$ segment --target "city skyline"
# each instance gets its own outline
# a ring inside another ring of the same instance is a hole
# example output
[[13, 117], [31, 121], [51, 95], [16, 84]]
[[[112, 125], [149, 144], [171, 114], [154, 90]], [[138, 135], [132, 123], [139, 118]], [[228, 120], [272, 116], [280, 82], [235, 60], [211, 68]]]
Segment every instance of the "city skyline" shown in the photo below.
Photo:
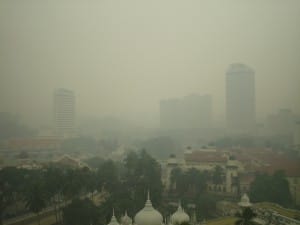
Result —
[[257, 115], [259, 119], [281, 108], [289, 108], [296, 113], [300, 114], [300, 78], [299, 74], [300, 42], [299, 22], [300, 18], [300, 2], [291, 0], [287, 2], [273, 1], [237, 3], [233, 0], [225, 2], [216, 1], [183, 3], [179, 1], [154, 2], [120, 1], [108, 2], [68, 4], [68, 1], [45, 3], [32, 0], [22, 3], [14, 1], [2, 1], [0, 9], [0, 27], [3, 32], [0, 41], [0, 70], [1, 78], [0, 99], [1, 103], [0, 110], [19, 113], [25, 122], [33, 125], [51, 124], [52, 90], [58, 87], [64, 87], [75, 91], [78, 103], [77, 108], [78, 114], [85, 117], [110, 116], [120, 117], [151, 126], [159, 127], [159, 101], [163, 99], [184, 96], [192, 93], [213, 95], [213, 111], [217, 121], [225, 120], [225, 72], [229, 64], [240, 62], [250, 65], [256, 72]]
[[199, 225], [300, 224], [300, 0], [253, 0], [249, 1], [229, 0], [125, 0], [76, 1], [72, 0], [45, 1], [35, 0], [0, 0], [0, 225]]

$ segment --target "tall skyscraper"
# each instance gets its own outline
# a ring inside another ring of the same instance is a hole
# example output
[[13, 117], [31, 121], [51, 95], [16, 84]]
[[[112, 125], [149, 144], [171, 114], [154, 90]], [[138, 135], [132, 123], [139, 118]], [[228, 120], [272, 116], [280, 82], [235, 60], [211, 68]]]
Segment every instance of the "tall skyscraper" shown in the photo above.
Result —
[[255, 125], [256, 110], [255, 101], [255, 83], [254, 70], [246, 65], [237, 63], [230, 65], [230, 66], [226, 73], [226, 109], [227, 127], [232, 131], [240, 133], [246, 133], [253, 132]]
[[73, 92], [73, 91], [68, 90], [60, 88], [61, 89], [56, 89], [54, 92], [54, 119], [55, 129], [56, 135], [65, 137], [72, 136], [74, 133], [75, 121], [75, 96]]
[[194, 95], [188, 95], [181, 99], [169, 99], [160, 101], [160, 122], [161, 128], [166, 129], [185, 129], [194, 128], [192, 129], [211, 128], [212, 112], [212, 99], [210, 95], [203, 95], [203, 96], [192, 94]]

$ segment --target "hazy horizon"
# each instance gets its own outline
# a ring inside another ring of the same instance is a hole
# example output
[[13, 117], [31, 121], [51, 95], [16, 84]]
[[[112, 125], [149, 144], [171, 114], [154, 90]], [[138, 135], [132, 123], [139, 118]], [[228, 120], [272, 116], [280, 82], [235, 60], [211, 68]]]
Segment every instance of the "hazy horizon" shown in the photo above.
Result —
[[213, 99], [213, 113], [215, 121], [223, 121], [225, 109], [225, 74], [230, 64], [238, 62], [244, 63], [255, 70], [257, 119], [259, 119], [282, 108], [289, 108], [300, 115], [300, 1], [296, 0], [281, 1], [271, 0], [259, 1], [217, 0], [201, 1], [197, 0], [183, 1], [104, 0], [100, 1], [45, 1], [31, 0], [25, 1], [1, 0], [0, 8], [0, 111], [6, 111], [20, 114], [23, 121], [31, 125], [51, 124], [52, 117], [53, 93], [55, 88], [65, 88], [74, 91], [76, 98], [76, 114], [78, 118], [111, 116], [144, 123], [155, 128], [159, 123], [159, 100], [186, 96], [195, 93], [200, 95], [211, 94]]

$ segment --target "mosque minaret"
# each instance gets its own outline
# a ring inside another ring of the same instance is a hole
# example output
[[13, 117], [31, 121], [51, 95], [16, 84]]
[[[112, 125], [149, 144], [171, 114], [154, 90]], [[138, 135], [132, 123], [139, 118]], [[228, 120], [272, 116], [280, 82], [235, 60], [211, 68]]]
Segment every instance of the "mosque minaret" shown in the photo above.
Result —
[[113, 211], [113, 213], [110, 223], [107, 225], [120, 225], [117, 220], [114, 213], [114, 209]]
[[132, 225], [132, 219], [127, 215], [127, 211], [125, 211], [125, 215], [121, 217], [121, 224], [124, 225]]

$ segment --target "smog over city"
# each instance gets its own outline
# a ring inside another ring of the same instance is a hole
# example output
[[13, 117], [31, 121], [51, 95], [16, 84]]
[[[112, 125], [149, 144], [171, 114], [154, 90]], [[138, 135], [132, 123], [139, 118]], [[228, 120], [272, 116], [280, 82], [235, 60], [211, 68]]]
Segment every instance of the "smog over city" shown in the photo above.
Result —
[[182, 225], [215, 224], [216, 219], [225, 224], [299, 224], [300, 212], [300, 0], [266, 0], [262, 1], [214, 0], [105, 0], [93, 1], [68, 0], [38, 1], [0, 0], [0, 224], [11, 225], [28, 224], [54, 225], [58, 224], [69, 225], [132, 225]]

